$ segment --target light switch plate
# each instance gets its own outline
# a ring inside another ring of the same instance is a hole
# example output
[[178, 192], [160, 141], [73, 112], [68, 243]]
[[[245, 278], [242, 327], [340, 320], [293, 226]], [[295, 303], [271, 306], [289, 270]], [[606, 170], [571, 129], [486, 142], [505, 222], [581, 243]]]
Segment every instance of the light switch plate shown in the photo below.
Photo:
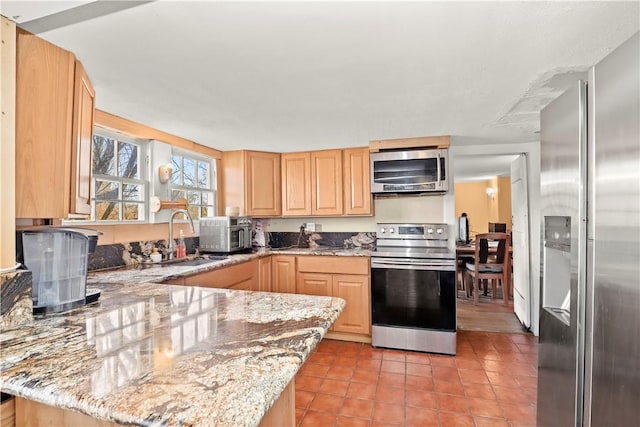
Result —
[[311, 232], [315, 232], [316, 230], [316, 224], [314, 223], [306, 223], [305, 228], [306, 231]]

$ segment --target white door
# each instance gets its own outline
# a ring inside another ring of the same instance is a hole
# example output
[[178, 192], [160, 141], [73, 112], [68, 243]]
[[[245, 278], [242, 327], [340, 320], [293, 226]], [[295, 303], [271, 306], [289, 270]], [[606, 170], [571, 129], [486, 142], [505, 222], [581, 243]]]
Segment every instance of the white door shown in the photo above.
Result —
[[511, 163], [512, 223], [513, 266], [514, 300], [514, 312], [524, 326], [530, 327], [531, 321], [530, 271], [529, 240], [529, 212], [526, 157], [523, 153]]

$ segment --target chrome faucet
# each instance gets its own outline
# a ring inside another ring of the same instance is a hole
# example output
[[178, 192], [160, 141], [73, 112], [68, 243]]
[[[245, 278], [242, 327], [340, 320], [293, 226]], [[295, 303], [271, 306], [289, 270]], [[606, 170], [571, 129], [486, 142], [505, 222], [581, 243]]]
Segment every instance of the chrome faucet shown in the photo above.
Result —
[[177, 209], [171, 213], [169, 220], [169, 233], [168, 246], [167, 251], [169, 260], [173, 259], [176, 247], [173, 237], [173, 222], [176, 215], [181, 213], [185, 215], [189, 221], [192, 233], [195, 233], [195, 230], [192, 218], [188, 211], [185, 209]]

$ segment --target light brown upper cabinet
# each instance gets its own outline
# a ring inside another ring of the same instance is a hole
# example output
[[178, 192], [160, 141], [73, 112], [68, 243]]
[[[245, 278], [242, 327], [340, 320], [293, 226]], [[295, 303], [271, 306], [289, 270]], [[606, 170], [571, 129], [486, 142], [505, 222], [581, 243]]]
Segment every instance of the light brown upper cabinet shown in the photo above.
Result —
[[299, 153], [284, 153], [281, 155], [282, 165], [282, 197], [283, 203], [282, 216], [308, 216], [312, 214], [311, 203], [311, 171], [310, 167], [311, 159], [309, 151]]
[[344, 201], [345, 199], [344, 212], [347, 215], [372, 215], [372, 197], [370, 189], [370, 152], [368, 147], [343, 149], [343, 172]]
[[321, 217], [348, 215], [372, 215], [372, 197], [370, 191], [370, 176], [369, 153], [368, 147], [340, 150], [326, 150], [307, 152], [286, 153], [282, 155], [282, 172], [283, 216], [323, 216]]
[[241, 150], [241, 151], [224, 152], [222, 157], [224, 178], [224, 201], [222, 206], [239, 206], [241, 215], [261, 217], [267, 217], [280, 216], [282, 211], [281, 190], [281, 173], [280, 169], [281, 157], [279, 153], [262, 152]]
[[312, 215], [323, 216], [343, 215], [343, 207], [342, 150], [324, 150], [322, 151], [315, 151], [310, 153], [311, 163], [312, 203]]
[[73, 54], [34, 35], [17, 29], [16, 75], [16, 218], [46, 218], [59, 219], [89, 214], [91, 157], [91, 148], [95, 94], [89, 80], [80, 63], [76, 61]]

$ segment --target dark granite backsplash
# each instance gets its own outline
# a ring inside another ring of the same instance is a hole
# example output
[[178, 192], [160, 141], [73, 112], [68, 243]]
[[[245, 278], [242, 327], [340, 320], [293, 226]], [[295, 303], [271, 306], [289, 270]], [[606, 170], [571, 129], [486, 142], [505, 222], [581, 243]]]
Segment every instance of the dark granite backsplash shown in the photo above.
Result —
[[[274, 248], [291, 247], [309, 247], [313, 248], [322, 246], [333, 247], [375, 249], [375, 233], [369, 232], [358, 233], [354, 232], [335, 232], [303, 233], [301, 237], [299, 232], [270, 232], [270, 246]], [[88, 267], [90, 271], [106, 269], [135, 264], [148, 259], [154, 246], [161, 252], [166, 251], [166, 240], [132, 242], [125, 244], [118, 244], [98, 245], [94, 253], [90, 255]], [[200, 243], [198, 237], [185, 238], [188, 254], [193, 254]]]

